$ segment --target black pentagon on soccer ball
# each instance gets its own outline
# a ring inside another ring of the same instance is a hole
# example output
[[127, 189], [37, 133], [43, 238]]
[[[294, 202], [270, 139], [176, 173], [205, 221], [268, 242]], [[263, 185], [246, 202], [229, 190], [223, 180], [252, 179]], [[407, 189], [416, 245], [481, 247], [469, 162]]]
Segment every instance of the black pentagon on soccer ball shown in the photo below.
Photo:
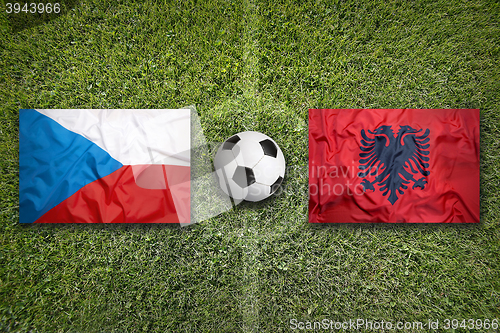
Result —
[[241, 140], [239, 136], [238, 135], [234, 135], [225, 141], [222, 148], [226, 150], [231, 150], [237, 142]]
[[283, 179], [280, 175], [277, 180], [271, 185], [271, 193], [275, 192], [277, 189], [281, 184], [283, 180]]
[[262, 147], [264, 154], [275, 158], [277, 157], [277, 148], [275, 144], [270, 140], [269, 139], [265, 139], [265, 140], [259, 142]]
[[255, 183], [255, 177], [252, 169], [247, 167], [238, 166], [235, 171], [232, 178], [235, 182], [238, 185], [243, 188], [244, 188], [254, 183]]

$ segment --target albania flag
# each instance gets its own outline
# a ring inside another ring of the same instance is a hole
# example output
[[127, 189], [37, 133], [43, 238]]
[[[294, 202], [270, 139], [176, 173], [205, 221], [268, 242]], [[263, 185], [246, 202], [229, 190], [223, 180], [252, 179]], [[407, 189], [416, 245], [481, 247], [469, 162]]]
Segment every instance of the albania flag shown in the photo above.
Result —
[[479, 122], [480, 114], [478, 109], [310, 109], [309, 113], [309, 223], [345, 222], [420, 222], [429, 223], [452, 222], [479, 222], [480, 204], [479, 200], [480, 188], [479, 170], [480, 166]]

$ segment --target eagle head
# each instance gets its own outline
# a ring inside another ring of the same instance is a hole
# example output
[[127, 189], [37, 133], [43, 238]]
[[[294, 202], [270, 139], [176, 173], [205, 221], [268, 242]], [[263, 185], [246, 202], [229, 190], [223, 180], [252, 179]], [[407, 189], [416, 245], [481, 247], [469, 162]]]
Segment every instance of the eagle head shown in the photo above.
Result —
[[372, 131], [367, 131], [371, 134], [377, 135], [378, 134], [393, 135], [393, 132], [391, 126], [383, 125]]
[[422, 129], [418, 130], [415, 129], [408, 125], [403, 125], [405, 126], [400, 126], [400, 128], [398, 132], [398, 136], [400, 134], [406, 134], [417, 133], [422, 131]]

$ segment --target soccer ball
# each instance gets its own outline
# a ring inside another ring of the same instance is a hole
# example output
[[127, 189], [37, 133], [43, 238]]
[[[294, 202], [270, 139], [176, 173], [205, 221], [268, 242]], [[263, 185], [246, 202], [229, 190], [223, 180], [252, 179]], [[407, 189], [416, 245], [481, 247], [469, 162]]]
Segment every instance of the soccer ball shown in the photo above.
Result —
[[236, 200], [243, 200], [255, 202], [260, 201], [268, 197], [275, 192], [282, 182], [285, 172], [285, 161], [283, 153], [277, 144], [269, 137], [261, 133], [252, 131], [245, 131], [232, 136], [223, 143], [219, 148], [214, 160], [214, 165], [220, 186], [225, 193]]

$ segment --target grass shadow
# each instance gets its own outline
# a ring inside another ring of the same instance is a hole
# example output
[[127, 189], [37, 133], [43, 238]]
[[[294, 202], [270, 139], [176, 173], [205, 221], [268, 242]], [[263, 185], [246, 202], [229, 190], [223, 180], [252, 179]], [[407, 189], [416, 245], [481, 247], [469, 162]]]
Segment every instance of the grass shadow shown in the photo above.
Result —
[[427, 223], [423, 222], [415, 223], [385, 223], [380, 223], [308, 223], [312, 229], [324, 229], [322, 228], [354, 230], [363, 229], [365, 230], [370, 229], [377, 230], [375, 229], [384, 230], [403, 230], [404, 227], [407, 230], [430, 231], [434, 231], [438, 230], [443, 231], [448, 229], [463, 230], [469, 230], [478, 229], [482, 223]]
[[174, 230], [181, 230], [186, 229], [177, 223], [122, 223], [87, 223], [89, 224], [81, 223], [62, 223], [44, 224], [30, 223], [22, 224], [20, 223], [21, 230], [31, 230], [46, 231], [50, 232], [55, 230], [59, 231], [64, 230], [74, 232], [89, 230], [97, 231], [104, 230], [112, 232], [117, 231], [122, 232], [126, 231], [135, 232], [148, 232], [150, 231], [168, 228]]

